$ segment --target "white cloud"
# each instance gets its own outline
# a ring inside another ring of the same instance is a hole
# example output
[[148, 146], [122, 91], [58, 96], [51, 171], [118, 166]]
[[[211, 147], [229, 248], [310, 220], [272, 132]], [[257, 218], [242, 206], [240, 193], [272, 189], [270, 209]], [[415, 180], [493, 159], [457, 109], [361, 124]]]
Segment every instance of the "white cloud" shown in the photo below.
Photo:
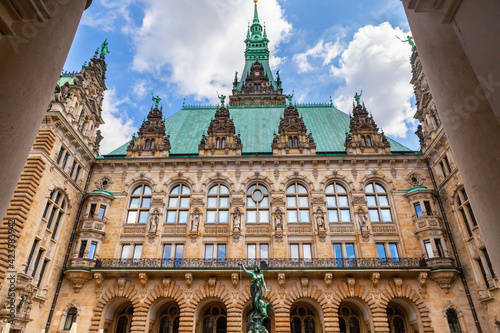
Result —
[[410, 47], [396, 38], [396, 35], [404, 40], [407, 33], [398, 28], [394, 28], [387, 22], [376, 26], [367, 25], [361, 28], [356, 32], [353, 39], [340, 57], [338, 67], [332, 66], [331, 73], [344, 81], [344, 85], [336, 90], [334, 102], [337, 107], [345, 112], [352, 110], [353, 97], [355, 92], [364, 91], [362, 98], [367, 108], [373, 115], [378, 126], [384, 129], [385, 133], [397, 137], [404, 137], [412, 123], [415, 110], [410, 103], [413, 96], [413, 89], [409, 82], [411, 78], [411, 68], [409, 58], [411, 51]]
[[336, 42], [324, 42], [324, 40], [320, 40], [315, 46], [305, 52], [294, 55], [293, 60], [297, 64], [299, 69], [299, 73], [308, 72], [317, 69], [310, 63], [309, 59], [312, 58], [315, 60], [322, 60], [321, 66], [325, 66], [330, 64], [332, 60], [339, 56], [343, 49], [339, 37]]
[[133, 124], [133, 120], [131, 119], [119, 110], [120, 104], [129, 103], [128, 99], [119, 100], [116, 95], [116, 89], [110, 89], [105, 92], [102, 108], [102, 117], [105, 123], [104, 125], [100, 126], [100, 129], [104, 138], [101, 143], [100, 152], [102, 154], [106, 154], [119, 147], [116, 144], [122, 144], [130, 140], [133, 133], [137, 131]]
[[148, 93], [148, 90], [150, 90], [150, 83], [145, 79], [138, 79], [132, 87], [134, 92], [140, 100], [141, 99]]
[[130, 10], [130, 6], [134, 0], [101, 0], [98, 4], [93, 5], [95, 6], [100, 5], [105, 8], [103, 10], [99, 11], [94, 15], [90, 14], [83, 15], [82, 20], [82, 24], [107, 32], [111, 32], [117, 27], [116, 22], [120, 19], [124, 19], [127, 24], [132, 24], [132, 16]]
[[[219, 0], [215, 1], [204, 1], [190, 0], [180, 1], [144, 0], [145, 15], [141, 26], [129, 31], [135, 47], [133, 68], [140, 72], [150, 72], [159, 74], [167, 81], [177, 85], [178, 93], [182, 95], [194, 94], [197, 99], [207, 98], [216, 100], [216, 91], [227, 94], [231, 91], [235, 70], [242, 72], [247, 24], [253, 20], [253, 3], [249, 1]], [[271, 51], [275, 50], [278, 45], [287, 38], [291, 30], [291, 26], [284, 17], [284, 13], [277, 0], [269, 0], [259, 3], [259, 14], [261, 23], [266, 22]], [[274, 56], [270, 62], [274, 65], [279, 65], [283, 60]], [[168, 77], [165, 78], [165, 70], [168, 70]]]

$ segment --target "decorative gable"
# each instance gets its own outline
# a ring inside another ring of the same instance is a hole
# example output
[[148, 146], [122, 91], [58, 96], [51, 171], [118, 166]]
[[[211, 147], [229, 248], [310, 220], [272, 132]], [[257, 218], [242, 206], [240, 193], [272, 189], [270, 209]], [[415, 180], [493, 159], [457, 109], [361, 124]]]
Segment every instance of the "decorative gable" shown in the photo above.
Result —
[[242, 148], [243, 147], [240, 136], [235, 134], [235, 126], [233, 121], [230, 117], [229, 109], [224, 106], [224, 100], [222, 100], [222, 105], [216, 109], [215, 119], [212, 119], [208, 129], [208, 135], [203, 135], [199, 145], [199, 156], [225, 155], [236, 156], [241, 156]]
[[273, 155], [312, 155], [316, 154], [316, 143], [315, 143], [311, 133], [307, 134], [307, 130], [303, 118], [299, 117], [299, 113], [297, 107], [290, 104], [284, 111], [284, 116], [281, 118], [279, 128], [279, 134], [274, 134], [273, 144], [272, 142]]
[[384, 133], [379, 133], [379, 130], [372, 116], [368, 112], [364, 104], [359, 103], [360, 95], [357, 95], [357, 103], [353, 105], [353, 113], [350, 117], [350, 133], [346, 133], [346, 140], [345, 145], [348, 154], [391, 154], [390, 144]]

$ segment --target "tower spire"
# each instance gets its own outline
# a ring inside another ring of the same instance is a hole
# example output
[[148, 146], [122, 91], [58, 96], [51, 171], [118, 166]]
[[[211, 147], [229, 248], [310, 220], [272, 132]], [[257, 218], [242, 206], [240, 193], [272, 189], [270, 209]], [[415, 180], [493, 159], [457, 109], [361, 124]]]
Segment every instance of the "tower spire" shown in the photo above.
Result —
[[254, 8], [254, 18], [253, 22], [254, 24], [258, 24], [260, 23], [258, 15], [258, 8], [257, 4], [258, 0], [254, 0], [255, 5], [254, 6], [255, 10]]

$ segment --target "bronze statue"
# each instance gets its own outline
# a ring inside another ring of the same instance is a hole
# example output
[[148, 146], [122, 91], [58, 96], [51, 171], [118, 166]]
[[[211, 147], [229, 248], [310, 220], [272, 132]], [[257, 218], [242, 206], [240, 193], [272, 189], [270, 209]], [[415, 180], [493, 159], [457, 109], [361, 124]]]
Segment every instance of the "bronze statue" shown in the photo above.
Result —
[[100, 55], [103, 56], [104, 56], [109, 53], [110, 53], [109, 48], [108, 50], [108, 45], [107, 38], [101, 45], [101, 51]]
[[155, 108], [158, 108], [159, 104], [162, 99], [158, 96], [155, 97], [153, 93], [151, 93], [153, 102], [155, 103]]
[[220, 99], [222, 107], [223, 106], [225, 105], [225, 101], [226, 97], [225, 95], [220, 95], [217, 93], [219, 99]]
[[363, 93], [363, 92], [362, 90], [360, 94], [359, 95], [356, 91], [354, 98], [357, 104], [357, 106], [360, 106], [361, 104], [361, 97]]
[[264, 276], [260, 269], [258, 265], [254, 264], [252, 268], [253, 272], [248, 270], [240, 263], [237, 265], [241, 266], [244, 272], [252, 276], [252, 280], [250, 289], [251, 293], [252, 301], [252, 310], [250, 314], [249, 318], [247, 322], [248, 333], [269, 333], [263, 325], [263, 321], [268, 316], [267, 312], [269, 307], [272, 307], [272, 303], [267, 303], [262, 300], [262, 286], [268, 293], [269, 291], [265, 283]]

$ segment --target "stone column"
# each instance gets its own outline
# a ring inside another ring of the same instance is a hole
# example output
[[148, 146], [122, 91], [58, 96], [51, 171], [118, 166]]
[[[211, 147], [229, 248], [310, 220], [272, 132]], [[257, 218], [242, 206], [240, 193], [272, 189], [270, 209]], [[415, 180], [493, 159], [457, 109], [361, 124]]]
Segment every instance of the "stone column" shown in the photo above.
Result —
[[0, 122], [0, 217], [4, 216], [21, 174], [45, 113], [47, 109], [57, 81], [67, 56], [83, 12], [92, 0], [49, 0], [37, 2], [34, 6], [32, 1], [21, 0], [12, 1], [17, 7], [17, 11], [12, 8], [5, 8], [4, 1], [0, 5], [0, 62], [0, 109], [2, 118]]
[[[470, 61], [453, 26], [454, 20], [448, 25], [442, 12], [428, 8], [422, 11], [409, 8], [410, 0], [402, 0], [424, 69], [446, 134], [448, 138], [486, 244], [496, 271], [500, 273], [500, 219], [500, 206], [498, 202], [500, 183], [498, 175], [500, 168], [500, 125], [485, 93], [483, 86]], [[456, 15], [465, 15], [460, 7]], [[486, 14], [499, 16], [496, 11]], [[498, 71], [492, 76], [500, 78]], [[483, 22], [477, 15], [476, 20]], [[489, 45], [483, 45], [486, 51]]]

